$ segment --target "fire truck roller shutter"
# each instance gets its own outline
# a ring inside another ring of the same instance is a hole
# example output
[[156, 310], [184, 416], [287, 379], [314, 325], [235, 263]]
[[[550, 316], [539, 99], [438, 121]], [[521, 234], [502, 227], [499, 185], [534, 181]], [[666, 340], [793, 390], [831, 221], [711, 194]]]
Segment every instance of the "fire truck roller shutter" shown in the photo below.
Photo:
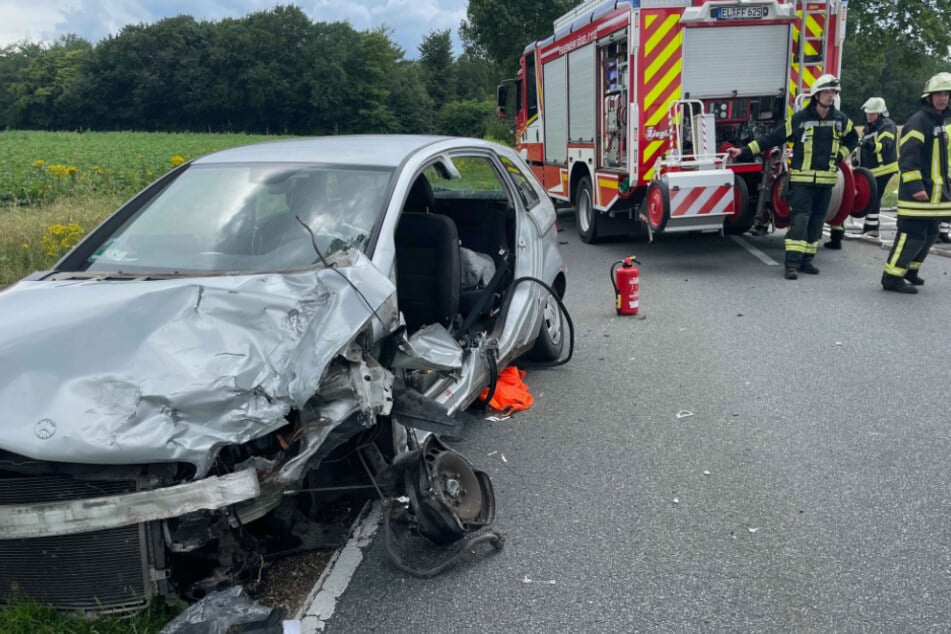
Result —
[[682, 87], [684, 93], [695, 99], [730, 95], [743, 96], [774, 95], [786, 89], [789, 67], [787, 47], [776, 44], [789, 41], [789, 25], [779, 24], [757, 26], [720, 26], [708, 28], [684, 28]]
[[544, 88], [545, 110], [544, 119], [545, 161], [567, 164], [567, 96], [566, 57], [562, 56], [544, 64]]
[[755, 211], [755, 206], [750, 205], [749, 188], [745, 180], [741, 174], [734, 174], [734, 212], [724, 219], [724, 229], [727, 234], [734, 234], [738, 235], [746, 232], [752, 225], [754, 221]]
[[595, 135], [596, 78], [598, 74], [595, 64], [595, 44], [593, 43], [568, 53], [568, 71], [569, 91], [568, 95], [569, 141], [578, 142], [593, 142]]

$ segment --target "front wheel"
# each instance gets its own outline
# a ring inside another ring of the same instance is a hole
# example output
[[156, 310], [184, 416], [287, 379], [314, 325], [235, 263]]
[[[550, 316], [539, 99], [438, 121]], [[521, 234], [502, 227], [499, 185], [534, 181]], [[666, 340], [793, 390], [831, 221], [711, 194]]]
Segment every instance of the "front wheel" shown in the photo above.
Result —
[[565, 322], [558, 303], [552, 295], [548, 292], [542, 313], [542, 325], [534, 344], [527, 354], [528, 358], [534, 361], [555, 361], [560, 358], [564, 347], [565, 329]]
[[582, 240], [587, 243], [596, 243], [599, 237], [598, 233], [600, 218], [599, 212], [594, 208], [593, 201], [593, 192], [590, 179], [586, 176], [581, 179], [578, 183], [576, 191], [576, 201], [577, 225], [579, 234]]

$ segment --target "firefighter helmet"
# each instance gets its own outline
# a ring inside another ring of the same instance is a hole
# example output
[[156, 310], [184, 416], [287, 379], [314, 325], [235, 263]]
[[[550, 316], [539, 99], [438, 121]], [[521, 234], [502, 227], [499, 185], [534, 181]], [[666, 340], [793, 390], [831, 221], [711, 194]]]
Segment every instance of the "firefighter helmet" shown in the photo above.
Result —
[[929, 95], [936, 92], [951, 92], [951, 73], [947, 72], [940, 72], [928, 79], [924, 86], [921, 98], [921, 102], [925, 103]]
[[880, 97], [871, 97], [861, 106], [861, 110], [867, 113], [875, 113], [887, 116], [887, 109], [885, 100]]
[[811, 88], [812, 94], [816, 94], [821, 91], [828, 90], [832, 90], [838, 94], [840, 91], [840, 82], [834, 75], [828, 74], [824, 74], [816, 79]]

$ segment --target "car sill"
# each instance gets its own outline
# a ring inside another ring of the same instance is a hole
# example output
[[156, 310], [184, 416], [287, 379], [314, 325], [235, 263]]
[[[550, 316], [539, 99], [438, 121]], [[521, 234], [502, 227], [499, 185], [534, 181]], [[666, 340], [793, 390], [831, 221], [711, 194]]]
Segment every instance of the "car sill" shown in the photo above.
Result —
[[219, 509], [260, 495], [260, 484], [255, 470], [247, 469], [232, 474], [208, 477], [198, 481], [169, 487], [112, 496], [33, 504], [0, 506], [0, 540], [58, 536], [102, 530], [173, 517], [200, 510]]

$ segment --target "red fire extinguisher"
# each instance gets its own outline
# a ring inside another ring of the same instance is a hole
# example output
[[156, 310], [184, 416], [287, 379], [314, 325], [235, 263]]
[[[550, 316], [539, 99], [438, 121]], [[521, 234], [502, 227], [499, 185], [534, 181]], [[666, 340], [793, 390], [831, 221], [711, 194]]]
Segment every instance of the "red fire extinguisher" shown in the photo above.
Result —
[[614, 263], [611, 268], [611, 280], [614, 287], [616, 298], [616, 309], [618, 315], [632, 315], [637, 314], [639, 307], [639, 267], [634, 265], [642, 263], [632, 256]]

